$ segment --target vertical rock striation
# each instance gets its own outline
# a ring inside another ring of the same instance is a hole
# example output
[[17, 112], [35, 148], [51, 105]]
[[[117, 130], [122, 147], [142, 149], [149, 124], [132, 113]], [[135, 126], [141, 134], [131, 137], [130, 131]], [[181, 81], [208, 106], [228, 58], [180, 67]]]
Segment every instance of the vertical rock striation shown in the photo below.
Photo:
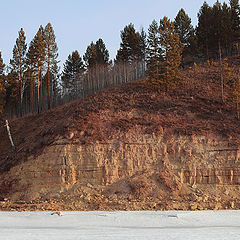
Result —
[[71, 188], [75, 183], [86, 184], [91, 184], [95, 186], [104, 186], [112, 184], [120, 180], [138, 173], [150, 171], [158, 173], [165, 171], [167, 169], [171, 172], [174, 179], [183, 184], [200, 185], [206, 184], [217, 185], [240, 185], [240, 156], [239, 147], [235, 140], [214, 135], [202, 136], [192, 135], [188, 136], [164, 133], [157, 136], [153, 134], [141, 134], [136, 128], [121, 136], [116, 136], [114, 139], [107, 142], [101, 142], [97, 141], [91, 144], [81, 144], [76, 141], [62, 139], [57, 141], [45, 148], [39, 156], [31, 156], [25, 162], [13, 167], [9, 172], [3, 174], [0, 184], [3, 193], [4, 188], [6, 194], [14, 194], [15, 198], [32, 199], [45, 196], [51, 194], [56, 194]]

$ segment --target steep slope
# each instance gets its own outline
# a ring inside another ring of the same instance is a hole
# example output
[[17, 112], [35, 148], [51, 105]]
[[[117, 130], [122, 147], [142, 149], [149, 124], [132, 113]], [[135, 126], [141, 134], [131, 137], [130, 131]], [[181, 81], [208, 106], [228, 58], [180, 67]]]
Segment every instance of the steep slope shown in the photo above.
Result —
[[239, 145], [240, 127], [234, 110], [228, 99], [227, 91], [225, 102], [221, 103], [220, 88], [216, 83], [218, 76], [218, 67], [200, 66], [196, 69], [188, 69], [181, 72], [182, 84], [166, 93], [152, 89], [145, 80], [129, 83], [116, 88], [108, 89], [81, 100], [64, 105], [38, 115], [34, 115], [10, 121], [11, 129], [14, 141], [17, 146], [17, 152], [12, 151], [6, 130], [2, 125], [0, 129], [1, 140], [0, 145], [0, 191], [2, 199], [10, 199], [1, 203], [2, 209], [65, 209], [69, 210], [78, 209], [190, 209], [239, 208], [240, 158]]

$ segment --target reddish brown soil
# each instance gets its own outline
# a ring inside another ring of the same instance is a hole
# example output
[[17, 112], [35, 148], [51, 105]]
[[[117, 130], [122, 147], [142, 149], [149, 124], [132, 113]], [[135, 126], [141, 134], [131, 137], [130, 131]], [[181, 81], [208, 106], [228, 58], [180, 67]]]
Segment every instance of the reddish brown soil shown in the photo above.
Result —
[[[224, 103], [221, 99], [221, 90], [219, 82], [219, 66], [202, 65], [195, 68], [186, 69], [181, 71], [181, 83], [166, 92], [161, 89], [153, 89], [145, 79], [125, 84], [121, 86], [107, 89], [82, 99], [55, 108], [37, 115], [30, 115], [10, 121], [11, 132], [18, 151], [12, 151], [5, 127], [1, 124], [0, 131], [0, 173], [7, 172], [10, 168], [26, 159], [31, 155], [38, 155], [47, 146], [59, 138], [69, 138], [69, 133], [75, 133], [71, 139], [74, 143], [87, 144], [110, 139], [118, 132], [124, 132], [136, 125], [143, 126], [145, 133], [161, 133], [163, 128], [170, 133], [191, 135], [211, 132], [237, 140], [240, 134], [240, 128], [230, 91], [226, 90], [224, 94]], [[74, 206], [74, 202], [65, 207], [66, 210], [83, 209], [114, 209], [115, 200], [107, 197], [114, 194], [110, 188], [105, 190], [106, 202], [102, 201], [100, 196], [89, 199], [84, 195], [84, 205]], [[63, 209], [58, 206], [64, 206], [63, 201], [67, 199], [67, 195], [60, 200], [37, 203], [17, 203], [1, 202], [1, 208], [6, 210], [15, 209], [33, 210], [38, 209]], [[134, 183], [134, 179], [129, 179], [119, 185], [130, 187], [130, 197], [141, 199], [141, 194], [149, 190], [149, 182], [137, 177], [138, 181]], [[148, 209], [168, 209], [166, 199], [159, 199], [159, 203], [151, 205], [152, 201], [149, 195], [145, 206], [149, 205]], [[141, 203], [129, 203], [130, 199], [123, 198], [122, 204], [118, 205], [122, 209], [138, 209], [142, 209]], [[170, 189], [161, 191], [170, 192], [177, 188], [177, 183], [168, 183], [168, 177], [154, 176], [165, 181], [164, 186]], [[187, 195], [186, 199], [177, 195], [176, 199], [187, 202], [191, 196]], [[88, 201], [96, 202], [92, 207], [86, 208]], [[169, 202], [174, 203], [174, 197], [170, 196]], [[237, 68], [234, 68], [234, 74], [237, 74]], [[134, 189], [135, 184], [141, 185]], [[226, 206], [230, 203], [226, 199]], [[143, 199], [148, 194], [143, 194]]]

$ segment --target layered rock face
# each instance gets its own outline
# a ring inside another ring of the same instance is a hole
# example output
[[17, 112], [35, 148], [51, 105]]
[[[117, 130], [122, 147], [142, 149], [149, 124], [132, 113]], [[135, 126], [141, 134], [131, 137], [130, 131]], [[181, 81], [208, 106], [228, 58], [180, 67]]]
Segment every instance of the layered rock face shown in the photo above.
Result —
[[163, 172], [167, 169], [171, 174], [172, 181], [180, 184], [201, 185], [240, 185], [240, 153], [239, 148], [234, 139], [225, 138], [211, 134], [207, 136], [198, 136], [194, 135], [186, 136], [166, 133], [162, 128], [162, 134], [157, 136], [153, 134], [141, 134], [137, 128], [106, 142], [97, 142], [90, 144], [81, 144], [71, 139], [60, 139], [44, 149], [42, 153], [38, 156], [31, 156], [25, 162], [13, 167], [9, 172], [4, 174], [1, 181], [1, 188], [6, 190], [5, 195], [11, 194], [14, 199], [31, 200], [46, 196], [52, 196], [70, 189], [77, 183], [84, 184], [90, 184], [94, 186], [103, 186], [110, 185], [124, 178], [133, 176], [135, 174], [150, 171], [157, 173]]

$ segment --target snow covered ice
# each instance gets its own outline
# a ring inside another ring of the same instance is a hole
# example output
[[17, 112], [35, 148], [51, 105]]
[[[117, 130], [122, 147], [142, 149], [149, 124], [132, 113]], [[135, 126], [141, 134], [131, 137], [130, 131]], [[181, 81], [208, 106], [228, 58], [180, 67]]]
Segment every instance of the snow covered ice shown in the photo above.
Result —
[[191, 240], [206, 239], [233, 239], [240, 240], [240, 211], [204, 211], [198, 212], [172, 211], [160, 212], [146, 211], [126, 212], [122, 211], [110, 212], [104, 212], [96, 211], [94, 212], [61, 212], [60, 216], [51, 212], [0, 212], [0, 239], [9, 240], [27, 239], [39, 240], [37, 239], [46, 240], [52, 239], [63, 240], [73, 239], [90, 240], [120, 240], [124, 239], [133, 240], [139, 240], [146, 239], [150, 240], [161, 239]]

